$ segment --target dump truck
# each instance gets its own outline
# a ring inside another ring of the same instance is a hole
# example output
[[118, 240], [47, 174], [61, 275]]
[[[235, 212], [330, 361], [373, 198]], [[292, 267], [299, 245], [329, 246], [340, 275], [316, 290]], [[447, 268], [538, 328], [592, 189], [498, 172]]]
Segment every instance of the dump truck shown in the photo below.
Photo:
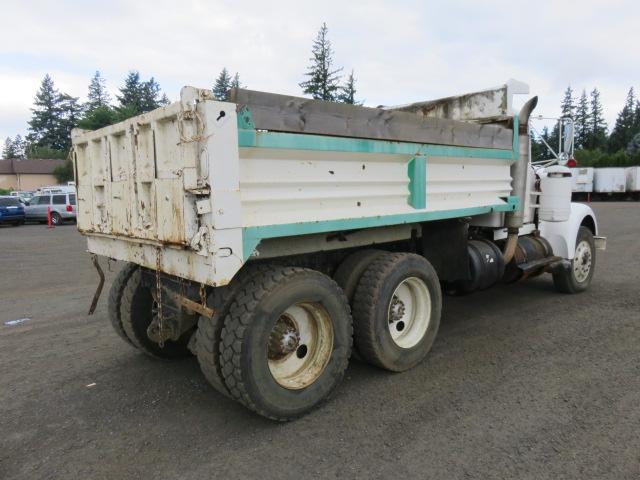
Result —
[[[72, 153], [78, 197], [78, 225], [101, 277], [100, 256], [125, 262], [110, 288], [107, 311], [111, 324], [125, 342], [147, 354], [166, 359], [195, 355], [207, 380], [218, 391], [267, 418], [283, 422], [301, 416], [327, 399], [340, 383], [352, 355], [381, 369], [398, 373], [414, 367], [428, 355], [439, 328], [443, 294], [467, 295], [500, 283], [514, 283], [549, 272], [558, 291], [574, 294], [588, 289], [594, 275], [597, 248], [605, 248], [593, 211], [586, 205], [571, 202], [571, 175], [561, 157], [555, 165], [531, 166], [529, 120], [538, 98], [531, 98], [516, 112], [513, 96], [528, 93], [528, 85], [512, 80], [502, 86], [468, 94], [396, 106], [373, 108], [239, 89], [230, 90], [226, 101], [217, 101], [210, 90], [184, 86], [176, 103], [94, 131], [73, 130]], [[95, 309], [101, 282], [90, 311]]]

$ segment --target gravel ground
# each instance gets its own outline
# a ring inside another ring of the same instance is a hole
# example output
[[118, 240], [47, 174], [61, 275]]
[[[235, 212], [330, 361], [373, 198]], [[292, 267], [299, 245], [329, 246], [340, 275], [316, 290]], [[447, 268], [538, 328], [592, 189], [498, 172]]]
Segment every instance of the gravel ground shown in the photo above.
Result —
[[[48, 230], [44, 226], [0, 227], [0, 479], [103, 479], [302, 478], [515, 478], [522, 479], [640, 478], [640, 205], [636, 203], [595, 204], [602, 233], [608, 236], [608, 250], [600, 254], [592, 290], [574, 297], [555, 293], [548, 275], [521, 285], [499, 287], [463, 298], [445, 297], [441, 330], [428, 360], [409, 372], [393, 374], [353, 361], [342, 384], [327, 405], [290, 424], [276, 424], [260, 418], [215, 392], [205, 381], [194, 358], [172, 363], [148, 358], [120, 340], [108, 324], [104, 294], [94, 317], [86, 314], [97, 280], [82, 238], [71, 225]], [[31, 319], [13, 327], [3, 322], [25, 317]]]

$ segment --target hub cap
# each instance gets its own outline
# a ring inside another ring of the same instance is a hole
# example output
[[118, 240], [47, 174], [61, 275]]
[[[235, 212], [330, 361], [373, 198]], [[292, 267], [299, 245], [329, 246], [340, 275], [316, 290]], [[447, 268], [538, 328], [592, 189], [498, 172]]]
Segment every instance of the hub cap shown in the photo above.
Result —
[[592, 251], [589, 242], [582, 240], [576, 247], [575, 255], [573, 261], [573, 273], [576, 280], [580, 283], [584, 282], [588, 277], [591, 269], [592, 261]]
[[294, 390], [304, 388], [312, 384], [321, 374], [328, 363], [333, 349], [333, 328], [329, 314], [322, 305], [315, 303], [298, 303], [290, 307], [279, 317], [270, 333], [268, 344], [268, 364], [270, 372], [278, 384], [285, 388]]
[[417, 277], [409, 277], [402, 281], [396, 288], [391, 299], [388, 310], [388, 327], [393, 341], [401, 348], [412, 348], [422, 340], [429, 326], [431, 314], [431, 300], [429, 291], [425, 283]]

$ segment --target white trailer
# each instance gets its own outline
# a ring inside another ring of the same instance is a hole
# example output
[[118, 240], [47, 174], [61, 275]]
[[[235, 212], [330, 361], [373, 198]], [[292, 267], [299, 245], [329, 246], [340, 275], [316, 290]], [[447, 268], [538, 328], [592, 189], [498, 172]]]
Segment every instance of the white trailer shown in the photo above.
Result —
[[594, 193], [600, 193], [615, 194], [624, 193], [626, 189], [626, 180], [625, 169], [620, 167], [611, 167], [609, 168], [595, 168], [594, 173]]
[[501, 282], [513, 282], [548, 272], [560, 292], [574, 293], [586, 290], [594, 275], [596, 249], [605, 247], [593, 212], [588, 206], [570, 203], [571, 185], [568, 169], [558, 166], [535, 170], [531, 167], [528, 120], [538, 98], [531, 98], [518, 113], [512, 110], [512, 94], [529, 92], [517, 81], [500, 87], [462, 96], [397, 107], [377, 109], [232, 89], [227, 103], [214, 100], [210, 91], [185, 86], [178, 102], [97, 131], [73, 131], [73, 154], [78, 194], [78, 229], [85, 235], [99, 273], [98, 255], [127, 262], [113, 283], [109, 296], [109, 317], [118, 335], [147, 354], [168, 358], [195, 353], [204, 374], [215, 388], [265, 417], [283, 421], [302, 415], [325, 399], [340, 382], [354, 346], [365, 361], [394, 372], [411, 368], [427, 356], [438, 330], [443, 291], [465, 294]]
[[625, 168], [626, 182], [626, 192], [640, 192], [640, 166], [634, 166]]
[[594, 167], [576, 167], [571, 169], [572, 179], [572, 192], [577, 193], [593, 193]]

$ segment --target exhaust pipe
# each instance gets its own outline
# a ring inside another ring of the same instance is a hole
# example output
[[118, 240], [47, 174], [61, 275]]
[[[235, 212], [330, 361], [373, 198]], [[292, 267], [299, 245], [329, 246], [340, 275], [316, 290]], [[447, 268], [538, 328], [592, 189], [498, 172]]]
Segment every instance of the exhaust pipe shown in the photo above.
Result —
[[518, 209], [507, 213], [505, 216], [505, 225], [507, 228], [508, 237], [503, 250], [503, 255], [505, 263], [509, 263], [513, 258], [516, 248], [518, 240], [518, 233], [523, 224], [527, 174], [530, 156], [530, 151], [531, 145], [529, 131], [529, 119], [538, 102], [538, 97], [536, 96], [526, 102], [520, 111], [518, 115], [519, 155], [519, 159], [511, 166], [512, 188], [512, 195], [520, 197], [520, 205]]

